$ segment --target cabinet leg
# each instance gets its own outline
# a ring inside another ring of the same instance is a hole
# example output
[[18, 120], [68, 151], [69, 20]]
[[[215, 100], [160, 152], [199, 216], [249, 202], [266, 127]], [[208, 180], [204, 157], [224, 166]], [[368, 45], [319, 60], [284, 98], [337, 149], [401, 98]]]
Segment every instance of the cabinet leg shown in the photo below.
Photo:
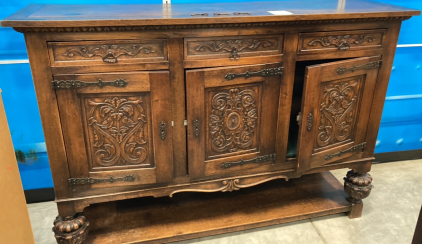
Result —
[[344, 190], [349, 196], [347, 199], [352, 205], [351, 211], [349, 213], [349, 218], [357, 218], [361, 217], [363, 208], [363, 204], [362, 199], [368, 197], [371, 191], [372, 187], [372, 176], [368, 173], [361, 173], [350, 170], [344, 179]]
[[57, 243], [62, 244], [81, 244], [86, 238], [88, 234], [88, 229], [89, 223], [83, 213], [78, 213], [73, 216], [69, 216], [65, 217], [57, 216], [54, 222], [53, 232], [54, 232]]

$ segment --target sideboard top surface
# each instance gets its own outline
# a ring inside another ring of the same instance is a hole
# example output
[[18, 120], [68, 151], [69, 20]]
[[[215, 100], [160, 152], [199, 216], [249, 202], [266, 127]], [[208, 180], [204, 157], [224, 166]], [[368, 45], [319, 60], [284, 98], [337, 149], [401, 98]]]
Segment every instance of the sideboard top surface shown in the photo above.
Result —
[[[304, 0], [300, 1], [244, 2], [204, 4], [173, 4], [169, 5], [153, 4], [119, 5], [62, 5], [40, 4], [31, 4], [3, 20], [0, 24], [5, 27], [71, 27], [94, 26], [121, 26], [164, 25], [207, 24], [238, 23], [246, 23], [280, 21], [330, 20], [373, 18], [408, 17], [421, 14], [419, 10], [411, 9], [387, 4], [363, 0], [349, 0], [345, 1], [331, 0]], [[275, 15], [267, 11], [286, 11], [291, 13], [282, 15]], [[208, 16], [194, 15], [204, 13], [208, 13]], [[226, 14], [231, 15], [215, 15], [215, 13]], [[243, 13], [234, 17], [234, 13]]]

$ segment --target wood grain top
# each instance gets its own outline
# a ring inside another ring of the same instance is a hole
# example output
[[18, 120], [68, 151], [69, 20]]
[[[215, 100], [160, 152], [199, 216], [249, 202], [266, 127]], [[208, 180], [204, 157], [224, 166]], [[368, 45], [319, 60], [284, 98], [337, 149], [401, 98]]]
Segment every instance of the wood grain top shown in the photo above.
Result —
[[[420, 14], [421, 11], [387, 4], [363, 0], [305, 0], [301, 1], [246, 2], [204, 4], [173, 4], [169, 5], [153, 4], [121, 5], [65, 5], [31, 4], [1, 21], [1, 26], [6, 27], [62, 27], [103, 26], [128, 26], [159, 25], [210, 24], [235, 23], [249, 23], [279, 21], [300, 21], [315, 20], [379, 18], [409, 17]], [[292, 13], [287, 15], [275, 15], [267, 11], [286, 11]], [[191, 15], [208, 13], [208, 16]], [[231, 15], [214, 15], [214, 13], [227, 14]], [[237, 15], [233, 13], [250, 13]]]

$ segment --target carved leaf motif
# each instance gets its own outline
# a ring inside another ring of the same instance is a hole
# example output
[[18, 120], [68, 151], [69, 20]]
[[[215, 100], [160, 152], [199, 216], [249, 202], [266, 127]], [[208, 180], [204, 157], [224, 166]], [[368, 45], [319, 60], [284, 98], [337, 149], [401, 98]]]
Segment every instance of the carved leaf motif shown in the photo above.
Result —
[[87, 112], [89, 109], [89, 126], [93, 133], [93, 149], [92, 147], [93, 161], [97, 164], [103, 166], [111, 166], [117, 164], [126, 165], [143, 163], [147, 156], [146, 137], [145, 132], [147, 125], [145, 111], [142, 105], [142, 97], [133, 99], [117, 97], [108, 98], [100, 102], [96, 99], [87, 99]]
[[357, 105], [358, 81], [348, 81], [350, 82], [333, 83], [326, 85], [323, 89], [324, 94], [320, 109], [321, 115], [320, 123], [318, 128], [320, 132], [317, 137], [317, 144], [320, 146], [325, 146], [336, 142], [340, 142], [346, 140], [350, 136], [353, 123], [356, 119], [355, 108]]
[[256, 95], [253, 90], [249, 89], [240, 90], [235, 87], [228, 92], [221, 92], [214, 95], [211, 102], [212, 108], [210, 116], [209, 128], [211, 136], [211, 146], [212, 150], [219, 153], [226, 152], [235, 152], [241, 149], [248, 149], [253, 144], [253, 140], [256, 128], [257, 118], [258, 118], [256, 102]]

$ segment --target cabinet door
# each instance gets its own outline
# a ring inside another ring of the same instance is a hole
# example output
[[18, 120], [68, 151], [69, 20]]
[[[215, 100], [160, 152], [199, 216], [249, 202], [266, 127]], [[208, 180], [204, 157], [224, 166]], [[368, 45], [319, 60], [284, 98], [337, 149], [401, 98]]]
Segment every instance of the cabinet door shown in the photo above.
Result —
[[369, 58], [360, 58], [311, 66], [306, 67], [304, 89], [302, 103], [302, 117], [299, 134], [298, 151], [298, 171], [301, 172], [346, 158], [350, 160], [362, 158], [366, 143], [375, 143], [366, 141], [367, 128], [378, 71], [381, 63], [379, 56]]
[[214, 175], [226, 175], [270, 171], [278, 158], [284, 159], [286, 155], [275, 155], [278, 111], [282, 69], [281, 64], [274, 64], [270, 65], [261, 65], [243, 66], [231, 68], [218, 68], [186, 71], [187, 94], [188, 136], [188, 153], [189, 175], [192, 179]]
[[171, 105], [169, 76], [168, 72], [136, 72], [132, 73], [104, 73], [80, 75], [62, 75], [54, 77], [53, 86], [55, 86], [59, 107], [63, 133], [66, 147], [71, 178], [68, 183], [74, 187], [83, 187], [90, 188], [148, 184], [172, 181], [173, 172], [172, 155], [172, 135], [170, 111]]

